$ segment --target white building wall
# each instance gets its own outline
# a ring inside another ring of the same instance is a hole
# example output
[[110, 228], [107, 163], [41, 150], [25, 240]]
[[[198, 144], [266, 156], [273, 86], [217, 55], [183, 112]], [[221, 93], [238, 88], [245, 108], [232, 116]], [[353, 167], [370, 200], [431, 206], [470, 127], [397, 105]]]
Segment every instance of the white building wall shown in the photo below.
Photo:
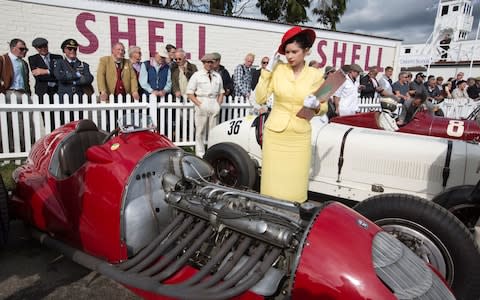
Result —
[[[128, 21], [132, 27], [129, 35], [142, 50], [144, 60], [149, 56], [149, 47], [154, 49], [160, 45], [158, 41], [163, 40], [164, 44], [181, 45], [191, 56], [191, 62], [201, 67], [199, 59], [206, 52], [218, 52], [222, 54], [222, 63], [231, 73], [237, 64], [242, 63], [246, 53], [254, 52], [257, 56], [254, 64], [259, 64], [261, 56], [271, 56], [278, 46], [283, 34], [290, 26], [266, 22], [187, 12], [97, 0], [0, 0], [1, 13], [0, 28], [0, 54], [8, 51], [8, 42], [13, 38], [22, 38], [30, 49], [27, 55], [36, 54], [36, 50], [31, 47], [31, 41], [37, 37], [43, 37], [49, 40], [50, 52], [61, 54], [60, 45], [66, 38], [75, 38], [80, 44], [79, 58], [90, 64], [94, 77], [100, 56], [109, 55], [115, 21], [118, 20], [118, 32], [128, 32]], [[358, 63], [363, 68], [378, 65], [382, 68], [389, 66], [398, 67], [397, 58], [400, 47], [400, 41], [375, 37], [316, 29], [317, 39], [307, 59], [319, 61], [323, 66], [332, 65], [339, 67], [344, 64]], [[160, 26], [153, 33], [158, 37], [155, 41], [148, 37], [152, 23]], [[120, 39], [126, 46], [133, 45], [132, 41]], [[91, 42], [98, 39], [98, 47], [93, 47]], [[180, 27], [184, 33], [179, 32]]]

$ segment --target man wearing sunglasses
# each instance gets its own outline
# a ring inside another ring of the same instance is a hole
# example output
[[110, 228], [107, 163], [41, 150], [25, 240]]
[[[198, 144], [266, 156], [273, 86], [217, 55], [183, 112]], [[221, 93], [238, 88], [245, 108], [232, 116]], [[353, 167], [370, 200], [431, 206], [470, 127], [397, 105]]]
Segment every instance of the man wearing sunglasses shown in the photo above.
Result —
[[10, 51], [2, 56], [0, 59], [0, 93], [4, 93], [8, 96], [11, 94], [16, 94], [21, 96], [23, 94], [30, 94], [29, 77], [29, 72], [27, 63], [24, 59], [28, 50], [24, 41], [16, 38], [10, 41]]
[[265, 57], [267, 56], [263, 57], [261, 61], [261, 65], [259, 69], [254, 69], [252, 72], [252, 76], [251, 89], [254, 90], [258, 82], [261, 72], [261, 70], [266, 68], [269, 62], [269, 57]]
[[61, 60], [62, 56], [55, 54], [49, 53], [48, 42], [45, 38], [38, 37], [33, 40], [32, 45], [37, 51], [39, 53], [28, 57], [30, 68], [35, 79], [35, 92], [39, 97], [39, 103], [44, 104], [44, 95], [47, 94], [51, 100], [53, 96], [58, 90], [58, 84], [56, 79], [53, 74], [54, 64], [56, 60]]
[[[29, 76], [29, 71], [28, 66], [24, 58], [28, 50], [24, 41], [20, 39], [16, 38], [9, 42], [10, 51], [0, 57], [0, 93], [4, 93], [6, 97], [6, 103], [10, 105], [12, 95], [15, 95], [17, 103], [21, 103], [23, 94], [30, 95]], [[9, 148], [10, 153], [14, 151], [13, 144], [12, 118], [11, 113], [7, 113], [7, 122], [9, 130], [8, 134]], [[24, 147], [24, 140], [23, 135], [24, 131], [22, 114], [19, 114], [18, 124], [21, 137], [21, 147]]]
[[63, 103], [64, 99], [64, 95], [68, 95], [70, 104], [73, 102], [73, 95], [77, 94], [80, 98], [84, 94], [91, 94], [93, 89], [91, 85], [93, 81], [93, 76], [90, 71], [88, 64], [79, 60], [77, 55], [78, 45], [77, 41], [73, 39], [66, 39], [61, 45], [65, 58], [57, 61], [56, 62], [54, 70], [54, 74], [59, 83], [58, 93], [60, 97], [60, 103]]
[[172, 67], [171, 71], [172, 75], [171, 74], [172, 84], [172, 93], [176, 97], [184, 97], [186, 101], [186, 91], [188, 82], [193, 74], [198, 70], [195, 64], [193, 64], [187, 60], [185, 51], [180, 48], [175, 51], [175, 63]]

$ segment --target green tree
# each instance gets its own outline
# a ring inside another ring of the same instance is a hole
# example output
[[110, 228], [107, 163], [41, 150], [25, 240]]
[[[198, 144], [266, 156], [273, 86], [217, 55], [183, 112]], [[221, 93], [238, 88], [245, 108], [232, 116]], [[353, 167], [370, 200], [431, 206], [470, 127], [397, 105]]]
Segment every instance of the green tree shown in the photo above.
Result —
[[319, 16], [316, 21], [326, 26], [332, 30], [336, 30], [336, 24], [340, 22], [340, 17], [345, 13], [347, 0], [320, 0], [318, 6], [313, 9], [313, 14]]
[[310, 1], [302, 0], [283, 0], [279, 1], [275, 0], [258, 0], [256, 5], [260, 10], [262, 14], [266, 16], [268, 20], [273, 21], [289, 23], [296, 24], [303, 23], [309, 21], [306, 9], [310, 7]]

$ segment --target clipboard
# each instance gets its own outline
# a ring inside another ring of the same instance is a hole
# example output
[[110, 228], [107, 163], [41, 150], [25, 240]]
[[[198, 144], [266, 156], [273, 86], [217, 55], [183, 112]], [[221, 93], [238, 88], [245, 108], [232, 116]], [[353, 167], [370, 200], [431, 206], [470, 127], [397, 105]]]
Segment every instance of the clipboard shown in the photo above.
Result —
[[[312, 94], [320, 101], [325, 99], [329, 99], [342, 85], [346, 81], [346, 77], [344, 72], [340, 69], [339, 69], [328, 77], [317, 90], [317, 91]], [[307, 107], [303, 107], [297, 112], [296, 117], [303, 118], [309, 121], [315, 116], [315, 110]]]

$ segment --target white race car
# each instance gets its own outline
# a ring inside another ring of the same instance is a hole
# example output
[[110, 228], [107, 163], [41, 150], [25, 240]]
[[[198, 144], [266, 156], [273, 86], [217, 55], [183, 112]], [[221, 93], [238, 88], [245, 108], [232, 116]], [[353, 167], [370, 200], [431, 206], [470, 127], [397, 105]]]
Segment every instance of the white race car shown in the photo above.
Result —
[[[480, 159], [480, 148], [477, 143], [413, 134], [385, 131], [336, 123], [314, 122], [312, 126], [312, 162], [310, 174], [309, 193], [310, 200], [333, 200], [355, 205], [355, 209], [393, 234], [418, 254], [447, 274], [461, 266], [462, 255], [458, 256], [454, 252], [465, 253], [462, 247], [470, 247], [474, 236], [470, 234], [468, 239], [459, 239], [451, 232], [443, 230], [446, 222], [460, 223], [452, 214], [434, 215], [427, 213], [427, 207], [433, 205], [436, 198], [444, 206], [452, 202], [452, 195], [458, 195], [459, 201], [455, 200], [453, 209], [457, 216], [463, 217], [465, 232], [469, 228], [473, 233], [479, 216], [478, 204], [470, 205], [474, 200], [466, 200], [465, 195], [480, 194], [474, 185], [479, 181]], [[227, 121], [210, 130], [208, 149], [204, 158], [214, 166], [217, 178], [225, 184], [232, 186], [248, 188], [258, 188], [262, 163], [262, 130], [268, 115], [264, 114], [259, 116], [253, 115]], [[475, 255], [472, 261], [478, 262], [478, 249], [475, 245]], [[423, 205], [418, 206], [419, 200]]]

